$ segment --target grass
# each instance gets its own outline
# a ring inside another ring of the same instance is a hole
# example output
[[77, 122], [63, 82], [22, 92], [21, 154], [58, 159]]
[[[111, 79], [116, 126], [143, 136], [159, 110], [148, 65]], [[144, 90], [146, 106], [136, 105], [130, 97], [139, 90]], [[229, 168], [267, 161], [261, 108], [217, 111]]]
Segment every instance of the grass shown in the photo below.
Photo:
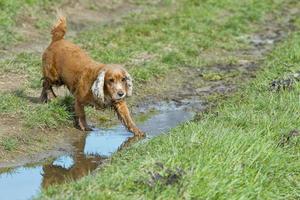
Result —
[[[0, 0], [0, 50], [9, 50], [12, 45], [20, 44], [23, 42], [33, 41], [31, 37], [37, 37], [40, 39], [38, 35], [44, 35], [49, 33], [49, 27], [51, 27], [58, 9], [64, 13], [65, 8], [76, 7], [74, 4], [79, 4], [84, 9], [88, 11], [106, 12], [107, 10], [111, 10], [112, 12], [116, 12], [118, 7], [124, 4], [129, 4], [138, 6], [155, 7], [160, 2], [156, 1], [149, 1], [131, 0], [129, 3], [125, 0], [116, 0], [109, 2], [102, 1], [98, 2], [93, 0], [82, 1], [70, 0], [71, 1], [63, 0], [27, 0], [23, 1], [15, 0]], [[165, 0], [159, 5], [161, 6], [169, 4], [170, 0]], [[31, 32], [31, 35], [26, 33]], [[72, 12], [70, 15], [74, 15]]]
[[20, 53], [14, 57], [7, 59], [6, 59], [1, 62], [0, 63], [1, 67], [0, 69], [0, 73], [5, 74], [5, 73], [16, 74], [20, 76], [24, 76], [28, 79], [25, 85], [23, 85], [23, 89], [28, 88], [34, 89], [41, 88], [41, 56], [33, 53]]
[[1, 144], [4, 148], [6, 151], [12, 151], [16, 149], [18, 143], [17, 140], [16, 140], [13, 138], [4, 138], [1, 142]]
[[[300, 33], [290, 34], [288, 39], [277, 47], [265, 60], [255, 80], [250, 85], [245, 85], [240, 91], [217, 108], [218, 114], [210, 113], [204, 115], [200, 121], [186, 123], [172, 130], [168, 134], [159, 136], [144, 144], [137, 144], [126, 150], [115, 154], [110, 163], [91, 176], [86, 177], [79, 181], [59, 186], [55, 186], [43, 191], [39, 199], [300, 199], [300, 139], [299, 135], [291, 137], [283, 144], [281, 139], [286, 138], [290, 131], [300, 128], [299, 124], [300, 116], [299, 94], [300, 90], [299, 83], [295, 84], [293, 90], [273, 92], [268, 89], [271, 81], [297, 71], [300, 60]], [[168, 182], [170, 175], [166, 172], [166, 168], [173, 173], [173, 182]], [[179, 168], [181, 173], [175, 171]], [[298, 20], [298, 29], [300, 24]]]
[[60, 100], [55, 100], [48, 104], [44, 104], [36, 107], [32, 110], [29, 112], [25, 112], [24, 114], [25, 120], [26, 118], [25, 125], [32, 128], [37, 126], [41, 127], [52, 128], [58, 127], [61, 125], [67, 125], [73, 118], [72, 119], [72, 114], [68, 111], [66, 106], [62, 104], [61, 104]]
[[44, 128], [54, 128], [59, 126], [63, 124], [67, 124], [71, 121], [72, 115], [68, 108], [71, 103], [64, 104], [69, 97], [62, 98], [56, 99], [51, 102], [47, 104], [41, 104], [35, 105], [29, 104], [28, 100], [23, 98], [18, 94], [13, 95], [9, 93], [3, 93], [0, 97], [0, 114], [6, 114], [17, 115], [22, 118], [25, 126], [29, 128], [37, 127]]
[[[16, 29], [18, 22], [18, 17], [20, 17], [21, 13], [24, 12], [28, 13], [31, 17], [36, 16], [42, 12], [43, 12], [45, 8], [49, 7], [51, 4], [60, 2], [57, 0], [53, 1], [47, 0], [37, 1], [39, 0], [27, 0], [23, 1], [15, 0], [0, 0], [0, 11], [1, 9], [0, 18], [0, 44], [1, 42], [0, 48], [6, 48], [10, 45], [24, 40], [21, 33], [18, 31]], [[40, 28], [50, 25], [48, 20], [44, 20], [42, 23], [39, 19], [35, 19], [35, 27]]]
[[19, 111], [26, 106], [26, 102], [23, 101], [23, 100], [12, 94], [1, 94], [0, 99], [0, 113], [5, 114], [14, 112], [18, 112]]
[[[121, 26], [108, 26], [104, 28], [94, 29], [83, 33], [75, 40], [89, 50], [94, 58], [106, 63], [125, 63], [130, 69], [136, 80], [149, 80], [155, 75], [165, 74], [170, 69], [178, 68], [184, 66], [189, 66], [202, 67], [212, 63], [198, 55], [205, 52], [222, 50], [229, 51], [247, 47], [247, 41], [240, 38], [243, 35], [248, 34], [257, 30], [257, 24], [261, 23], [267, 13], [278, 9], [284, 1], [245, 1], [231, 0], [216, 3], [216, 1], [210, 1], [200, 4], [196, 1], [178, 1], [176, 6], [171, 9], [164, 10], [160, 10], [143, 15], [138, 14], [130, 16]], [[231, 62], [230, 58], [226, 62]]]

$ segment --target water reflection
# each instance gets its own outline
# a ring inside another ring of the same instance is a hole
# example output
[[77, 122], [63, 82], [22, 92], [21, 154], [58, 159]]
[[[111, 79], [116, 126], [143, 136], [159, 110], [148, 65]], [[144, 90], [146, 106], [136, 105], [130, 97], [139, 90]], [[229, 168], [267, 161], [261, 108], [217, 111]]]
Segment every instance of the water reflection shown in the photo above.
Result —
[[77, 179], [88, 173], [88, 172], [93, 170], [97, 167], [99, 162], [102, 160], [101, 156], [91, 156], [85, 155], [83, 151], [85, 143], [85, 139], [81, 139], [73, 145], [77, 148], [75, 148], [75, 152], [71, 155], [60, 157], [49, 164], [43, 165], [43, 179], [42, 186], [47, 187], [52, 184], [56, 184], [60, 183], [65, 182], [65, 179]]
[[41, 165], [26, 167], [18, 167], [0, 175], [0, 190], [1, 200], [20, 199], [29, 199], [39, 192], [41, 190], [41, 186], [45, 188], [54, 184], [59, 184], [71, 180], [75, 180], [90, 173], [90, 172], [94, 170], [109, 156], [114, 152], [115, 152], [122, 147], [127, 146], [134, 141], [141, 139], [142, 138], [130, 137], [132, 134], [127, 132], [124, 128], [120, 128], [120, 132], [116, 133], [111, 133], [111, 131], [97, 130], [93, 131], [88, 134], [84, 134], [73, 144], [75, 151], [69, 155], [64, 155], [56, 159], [41, 166]]

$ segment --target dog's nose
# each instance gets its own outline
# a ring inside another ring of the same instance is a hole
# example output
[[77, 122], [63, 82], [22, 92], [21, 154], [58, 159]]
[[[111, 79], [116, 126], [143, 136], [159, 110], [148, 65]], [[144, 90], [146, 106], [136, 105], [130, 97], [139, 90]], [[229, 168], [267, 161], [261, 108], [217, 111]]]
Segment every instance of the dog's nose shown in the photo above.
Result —
[[125, 92], [120, 91], [118, 92], [117, 93], [119, 97], [123, 97], [124, 93]]

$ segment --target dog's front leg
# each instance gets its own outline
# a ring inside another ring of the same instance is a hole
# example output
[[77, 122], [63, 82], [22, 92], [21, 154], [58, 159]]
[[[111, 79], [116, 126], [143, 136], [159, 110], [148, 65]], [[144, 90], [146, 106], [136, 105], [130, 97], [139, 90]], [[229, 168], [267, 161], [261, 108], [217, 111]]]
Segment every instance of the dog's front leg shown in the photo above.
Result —
[[136, 136], [142, 137], [145, 136], [145, 132], [144, 134], [135, 124], [132, 119], [130, 115], [130, 113], [127, 106], [125, 101], [121, 101], [114, 104], [114, 108], [116, 111], [118, 116], [121, 121], [130, 132], [134, 133], [135, 137]]
[[84, 108], [84, 104], [83, 104], [77, 100], [75, 100], [75, 108], [76, 122], [80, 129], [84, 131], [91, 131], [92, 129], [88, 127], [88, 125], [86, 121], [85, 113]]

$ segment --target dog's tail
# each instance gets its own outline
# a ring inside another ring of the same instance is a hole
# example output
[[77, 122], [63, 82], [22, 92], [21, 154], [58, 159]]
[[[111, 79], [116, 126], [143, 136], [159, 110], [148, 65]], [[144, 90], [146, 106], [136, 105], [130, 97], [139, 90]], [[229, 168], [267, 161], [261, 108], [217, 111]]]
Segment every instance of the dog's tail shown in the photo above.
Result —
[[63, 39], [64, 36], [67, 30], [66, 18], [62, 16], [60, 17], [59, 18], [56, 23], [53, 27], [51, 32], [52, 36], [52, 42], [53, 42]]

